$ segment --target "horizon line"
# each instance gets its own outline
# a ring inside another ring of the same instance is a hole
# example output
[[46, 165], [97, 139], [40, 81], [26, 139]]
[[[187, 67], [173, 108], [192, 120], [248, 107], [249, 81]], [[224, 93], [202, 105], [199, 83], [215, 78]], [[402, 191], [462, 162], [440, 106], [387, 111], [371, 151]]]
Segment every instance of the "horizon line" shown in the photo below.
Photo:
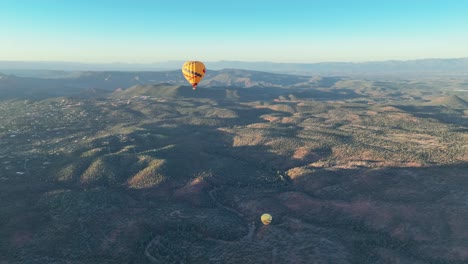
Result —
[[[435, 60], [453, 60], [468, 59], [468, 56], [464, 57], [431, 57], [416, 59], [398, 59], [376, 60], [349, 61], [343, 60], [324, 61], [310, 62], [280, 62], [264, 60], [265, 61], [254, 61], [232, 60], [227, 60], [223, 59], [214, 61], [212, 60], [208, 61], [199, 60], [205, 63], [235, 62], [248, 63], [261, 63], [284, 64], [309, 64], [332, 63], [352, 63], [357, 64], [362, 63], [385, 62], [408, 62], [412, 61]], [[115, 65], [119, 64], [128, 65], [148, 65], [166, 63], [176, 63], [188, 61], [189, 60], [171, 60], [148, 62], [121, 62], [117, 61], [113, 62], [91, 62], [60, 60], [1, 60], [0, 58], [0, 62], [17, 63], [71, 63], [76, 64], [99, 65]]]

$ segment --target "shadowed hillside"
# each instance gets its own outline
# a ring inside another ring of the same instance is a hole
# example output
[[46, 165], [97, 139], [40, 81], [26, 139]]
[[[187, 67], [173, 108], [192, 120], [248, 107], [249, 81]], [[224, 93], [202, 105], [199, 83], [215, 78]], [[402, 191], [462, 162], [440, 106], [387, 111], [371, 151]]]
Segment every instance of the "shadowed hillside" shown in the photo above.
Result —
[[426, 105], [441, 106], [439, 105], [445, 106], [450, 108], [467, 109], [468, 109], [468, 102], [456, 95], [452, 95], [448, 96], [442, 96], [434, 99]]
[[282, 74], [276, 74], [264, 72], [233, 69], [225, 69], [227, 70], [215, 71], [213, 72], [209, 71], [206, 76], [206, 81], [204, 81], [205, 85], [210, 86], [228, 86], [243, 87], [247, 88], [252, 87], [284, 87], [288, 86], [301, 84], [309, 82], [311, 78], [307, 76], [303, 76]]
[[192, 90], [192, 87], [185, 85], [155, 84], [157, 85], [134, 86], [122, 91], [117, 91], [112, 94], [112, 97], [117, 98], [130, 98], [146, 96], [162, 98], [169, 98], [173, 99], [180, 98], [212, 98], [223, 99], [226, 95], [226, 90], [222, 88], [208, 88], [200, 89], [196, 91]]

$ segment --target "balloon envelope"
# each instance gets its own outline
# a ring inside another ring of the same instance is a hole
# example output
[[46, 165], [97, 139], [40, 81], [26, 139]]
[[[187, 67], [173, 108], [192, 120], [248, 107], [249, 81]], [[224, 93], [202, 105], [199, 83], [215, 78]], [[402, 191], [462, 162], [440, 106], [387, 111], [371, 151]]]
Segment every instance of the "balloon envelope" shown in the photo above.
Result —
[[272, 220], [272, 216], [269, 214], [266, 213], [261, 216], [261, 220], [264, 225], [268, 225], [270, 224]]
[[198, 61], [188, 61], [186, 62], [185, 62], [182, 68], [182, 72], [184, 76], [187, 80], [192, 86], [194, 90], [195, 90], [198, 84], [202, 79], [204, 76], [206, 72], [206, 70], [205, 66], [202, 62]]

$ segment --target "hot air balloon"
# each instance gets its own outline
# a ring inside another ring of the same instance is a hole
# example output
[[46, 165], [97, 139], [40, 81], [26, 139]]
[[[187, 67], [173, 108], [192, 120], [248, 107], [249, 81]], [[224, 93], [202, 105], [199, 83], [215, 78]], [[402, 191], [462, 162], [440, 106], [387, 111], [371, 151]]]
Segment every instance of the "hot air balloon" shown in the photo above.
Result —
[[186, 62], [185, 62], [182, 68], [182, 72], [184, 76], [187, 80], [192, 86], [194, 91], [195, 90], [198, 84], [202, 79], [204, 76], [206, 72], [206, 70], [205, 66], [202, 62], [198, 61], [188, 61]]
[[264, 225], [268, 225], [270, 224], [272, 220], [272, 216], [269, 214], [266, 213], [261, 216], [261, 220]]

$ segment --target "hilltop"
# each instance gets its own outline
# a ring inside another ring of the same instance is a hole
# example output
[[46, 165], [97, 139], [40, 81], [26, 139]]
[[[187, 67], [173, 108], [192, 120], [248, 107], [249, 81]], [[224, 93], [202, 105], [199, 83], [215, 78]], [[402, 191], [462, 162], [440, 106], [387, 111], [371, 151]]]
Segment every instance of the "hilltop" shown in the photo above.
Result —
[[452, 108], [468, 109], [468, 102], [456, 95], [448, 95], [446, 96], [442, 96], [435, 98], [429, 102], [428, 101], [427, 105], [438, 106], [446, 106]]

